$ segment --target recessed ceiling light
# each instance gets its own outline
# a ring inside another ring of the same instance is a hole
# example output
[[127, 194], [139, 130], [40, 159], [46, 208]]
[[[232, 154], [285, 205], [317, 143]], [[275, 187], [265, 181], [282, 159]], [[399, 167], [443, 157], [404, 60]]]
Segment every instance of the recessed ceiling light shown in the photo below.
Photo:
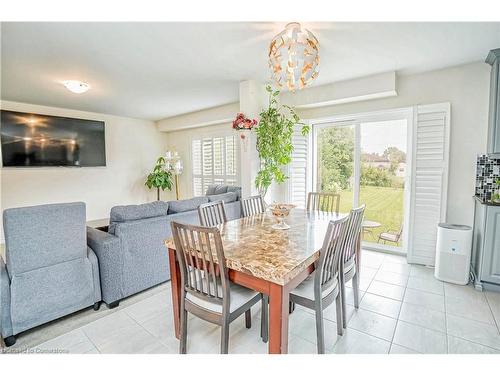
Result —
[[84, 82], [83, 82], [76, 80], [67, 80], [62, 82], [63, 85], [70, 91], [74, 93], [79, 94], [83, 93], [89, 90], [90, 89], [90, 85]]

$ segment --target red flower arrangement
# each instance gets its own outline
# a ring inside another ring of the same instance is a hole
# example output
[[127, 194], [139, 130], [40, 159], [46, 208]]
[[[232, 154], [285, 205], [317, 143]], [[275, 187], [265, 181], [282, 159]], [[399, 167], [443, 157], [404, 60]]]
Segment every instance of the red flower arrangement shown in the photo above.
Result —
[[243, 113], [238, 113], [235, 119], [232, 124], [233, 129], [238, 130], [250, 130], [255, 126], [257, 125], [257, 121], [254, 119], [250, 119], [246, 117]]

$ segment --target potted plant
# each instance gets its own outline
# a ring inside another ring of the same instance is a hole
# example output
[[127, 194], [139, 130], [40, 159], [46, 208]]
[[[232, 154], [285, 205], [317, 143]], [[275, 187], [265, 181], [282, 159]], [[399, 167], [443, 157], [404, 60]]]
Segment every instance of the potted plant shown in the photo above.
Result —
[[165, 158], [161, 155], [157, 160], [155, 165], [151, 173], [147, 177], [145, 184], [149, 189], [156, 188], [157, 190], [157, 200], [160, 200], [160, 189], [163, 191], [167, 189], [170, 191], [172, 188], [172, 176], [171, 172], [167, 170]]
[[264, 196], [272, 182], [281, 183], [285, 182], [288, 177], [284, 172], [283, 168], [291, 162], [293, 149], [292, 138], [295, 126], [301, 125], [301, 132], [304, 136], [308, 134], [310, 129], [308, 125], [302, 123], [299, 117], [291, 106], [279, 104], [277, 99], [279, 95], [280, 91], [275, 91], [268, 85], [265, 90], [269, 93], [268, 108], [261, 112], [259, 124], [256, 129], [257, 139], [257, 149], [261, 163], [259, 171], [255, 180], [255, 184], [261, 195]]

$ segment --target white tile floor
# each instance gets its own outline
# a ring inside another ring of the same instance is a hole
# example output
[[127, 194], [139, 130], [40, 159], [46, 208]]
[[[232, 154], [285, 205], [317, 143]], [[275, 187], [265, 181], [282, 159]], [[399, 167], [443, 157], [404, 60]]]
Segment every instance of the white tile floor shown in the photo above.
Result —
[[[342, 337], [336, 336], [335, 305], [330, 306], [325, 312], [326, 347], [329, 353], [379, 353], [401, 354], [424, 353], [500, 353], [500, 293], [478, 292], [470, 286], [465, 287], [442, 283], [433, 278], [433, 269], [407, 264], [406, 258], [367, 251], [363, 251], [361, 277], [360, 309], [356, 311], [352, 305], [352, 290], [348, 288], [348, 328]], [[168, 283], [151, 296], [120, 309], [33, 348], [33, 352], [42, 351], [81, 353], [177, 353], [179, 345], [173, 334], [173, 327], [170, 288]], [[289, 353], [316, 353], [315, 321], [312, 311], [298, 307], [290, 317]], [[229, 353], [267, 353], [267, 345], [260, 340], [259, 333], [260, 325], [259, 312], [256, 307], [253, 312], [253, 324], [250, 330], [245, 329], [243, 317], [231, 324]], [[220, 328], [192, 317], [188, 325], [188, 353], [219, 353]]]

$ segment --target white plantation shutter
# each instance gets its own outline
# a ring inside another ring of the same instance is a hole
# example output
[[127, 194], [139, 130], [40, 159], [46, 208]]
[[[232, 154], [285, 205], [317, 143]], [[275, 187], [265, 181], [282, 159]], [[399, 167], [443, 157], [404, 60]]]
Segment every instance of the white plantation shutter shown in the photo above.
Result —
[[202, 169], [202, 155], [201, 140], [197, 139], [192, 141], [192, 156], [193, 190], [193, 195], [198, 196], [202, 195], [203, 188]]
[[412, 185], [408, 239], [408, 262], [429, 265], [434, 265], [435, 257], [437, 233], [437, 224], [446, 220], [447, 187], [448, 183], [450, 104], [440, 104], [416, 106], [414, 114], [413, 136]]
[[292, 155], [292, 161], [289, 166], [288, 171], [289, 180], [288, 183], [288, 202], [294, 204], [304, 209], [306, 202], [308, 189], [309, 155], [309, 136], [303, 136], [301, 133], [301, 126], [297, 126], [294, 130], [292, 141], [294, 148]]
[[226, 154], [225, 158], [226, 162], [226, 170], [225, 172], [226, 176], [225, 183], [228, 185], [234, 186], [238, 184], [237, 167], [237, 154], [238, 154], [236, 136], [225, 136], [225, 150]]
[[204, 195], [209, 185], [218, 184], [237, 185], [238, 181], [238, 176], [236, 168], [238, 155], [236, 137], [235, 135], [222, 135], [218, 136], [206, 137], [192, 140], [192, 162], [193, 196], [199, 196]]

